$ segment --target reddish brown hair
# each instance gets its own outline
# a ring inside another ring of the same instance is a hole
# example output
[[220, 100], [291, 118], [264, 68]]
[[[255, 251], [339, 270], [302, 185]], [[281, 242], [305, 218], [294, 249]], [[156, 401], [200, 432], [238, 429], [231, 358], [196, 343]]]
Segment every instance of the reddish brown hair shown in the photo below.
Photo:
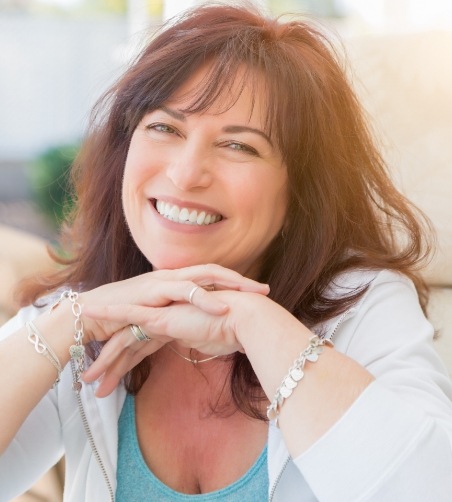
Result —
[[[121, 187], [123, 170], [131, 135], [145, 113], [162, 105], [202, 64], [211, 63], [208, 82], [193, 101], [190, 111], [205, 110], [237, 75], [239, 67], [248, 69], [245, 80], [255, 74], [264, 75], [268, 94], [267, 129], [277, 142], [287, 165], [290, 191], [287, 224], [283, 236], [277, 236], [265, 253], [260, 279], [270, 284], [272, 298], [309, 326], [337, 315], [349, 307], [364, 291], [360, 290], [339, 299], [327, 298], [326, 288], [338, 273], [357, 267], [398, 270], [412, 278], [421, 294], [427, 290], [415, 271], [429, 249], [424, 243], [419, 216], [392, 184], [366, 125], [363, 114], [332, 45], [312, 23], [296, 20], [285, 23], [264, 17], [250, 8], [217, 5], [195, 8], [167, 26], [149, 43], [135, 63], [98, 104], [93, 115], [91, 131], [74, 166], [73, 176], [77, 199], [76, 211], [64, 236], [67, 259], [64, 268], [34, 290], [28, 289], [28, 301], [64, 284], [87, 289], [147, 272], [152, 269], [129, 234], [121, 206]], [[246, 357], [236, 353], [231, 373], [232, 394], [238, 407], [252, 416], [260, 416], [256, 403], [262, 395], [259, 384]], [[128, 388], [136, 393], [149, 371], [149, 361], [145, 361], [131, 372]]]

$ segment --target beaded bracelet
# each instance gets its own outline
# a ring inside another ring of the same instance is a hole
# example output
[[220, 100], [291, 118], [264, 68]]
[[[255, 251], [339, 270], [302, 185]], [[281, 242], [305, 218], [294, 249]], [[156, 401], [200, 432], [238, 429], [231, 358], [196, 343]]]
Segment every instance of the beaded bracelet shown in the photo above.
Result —
[[82, 309], [81, 305], [78, 302], [79, 294], [71, 289], [62, 292], [61, 296], [59, 298], [50, 308], [50, 314], [64, 299], [68, 299], [71, 303], [71, 309], [75, 318], [74, 323], [74, 344], [70, 346], [69, 351], [73, 364], [73, 382], [72, 386], [75, 392], [79, 393], [82, 387], [81, 376], [84, 371], [85, 357], [85, 348], [82, 342], [84, 335], [84, 327], [81, 319]]
[[286, 398], [290, 397], [293, 391], [304, 376], [304, 371], [303, 371], [306, 361], [313, 362], [313, 363], [317, 361], [319, 356], [323, 351], [323, 346], [326, 345], [333, 347], [333, 343], [329, 340], [325, 339], [320, 339], [316, 334], [310, 338], [308, 347], [302, 351], [289, 369], [288, 373], [284, 378], [280, 386], [279, 386], [271, 403], [267, 409], [267, 416], [270, 421], [274, 421], [276, 426], [278, 426], [278, 420], [281, 408]]
[[28, 334], [28, 339], [34, 346], [36, 352], [45, 356], [55, 368], [57, 371], [57, 377], [53, 385], [53, 389], [59, 383], [62, 371], [61, 364], [58, 357], [48, 344], [44, 337], [37, 328], [32, 321], [26, 322], [26, 327]]

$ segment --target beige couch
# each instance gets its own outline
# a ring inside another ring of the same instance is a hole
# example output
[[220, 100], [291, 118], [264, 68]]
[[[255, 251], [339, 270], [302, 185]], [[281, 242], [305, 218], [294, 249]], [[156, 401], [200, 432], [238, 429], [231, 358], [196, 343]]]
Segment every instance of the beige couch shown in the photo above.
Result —
[[438, 251], [435, 258], [425, 272], [426, 281], [433, 287], [429, 311], [432, 321], [438, 332], [437, 346], [452, 376], [452, 59], [450, 55], [452, 48], [452, 32], [429, 32], [425, 33], [370, 37], [349, 40], [346, 44], [351, 70], [351, 77], [380, 137], [385, 155], [399, 188], [430, 217], [438, 236]]
[[50, 269], [52, 265], [46, 249], [46, 243], [41, 239], [29, 234], [9, 227], [4, 225], [0, 225], [0, 276], [1, 280], [0, 285], [0, 326], [17, 311], [18, 305], [15, 300], [13, 292], [15, 287], [20, 280], [46, 270]]

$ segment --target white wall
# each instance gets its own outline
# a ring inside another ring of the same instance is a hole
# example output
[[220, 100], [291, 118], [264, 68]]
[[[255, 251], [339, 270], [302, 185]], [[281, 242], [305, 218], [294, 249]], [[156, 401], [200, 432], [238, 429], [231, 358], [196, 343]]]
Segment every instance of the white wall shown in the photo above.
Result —
[[0, 160], [28, 160], [47, 147], [73, 141], [82, 135], [91, 106], [120, 72], [121, 60], [118, 56], [118, 47], [125, 44], [127, 33], [126, 19], [113, 18], [91, 20], [56, 18], [36, 18], [18, 15], [2, 15], [0, 19]]
[[416, 32], [434, 29], [452, 29], [452, 2], [448, 0], [334, 0], [339, 10], [349, 17], [346, 23], [350, 25], [348, 31], [354, 34], [380, 33], [380, 34]]

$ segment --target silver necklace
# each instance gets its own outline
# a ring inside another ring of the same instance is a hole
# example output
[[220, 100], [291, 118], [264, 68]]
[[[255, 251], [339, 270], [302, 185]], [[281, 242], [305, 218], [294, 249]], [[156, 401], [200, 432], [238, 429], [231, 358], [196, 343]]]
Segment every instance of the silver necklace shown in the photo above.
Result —
[[180, 357], [189, 362], [195, 365], [209, 361], [215, 359], [219, 357], [219, 355], [212, 356], [204, 359], [199, 360], [186, 357], [180, 353], [173, 347], [169, 344], [168, 343], [168, 347], [176, 354]]

